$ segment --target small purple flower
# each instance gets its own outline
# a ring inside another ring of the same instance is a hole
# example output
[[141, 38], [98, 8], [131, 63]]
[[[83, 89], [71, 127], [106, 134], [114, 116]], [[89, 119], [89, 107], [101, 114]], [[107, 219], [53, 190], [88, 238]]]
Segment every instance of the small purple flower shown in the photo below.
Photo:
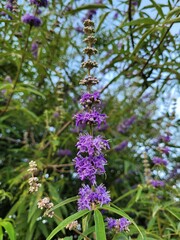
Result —
[[114, 20], [118, 18], [119, 15], [118, 12], [115, 12], [114, 16], [113, 17]]
[[38, 46], [39, 46], [37, 42], [36, 41], [32, 43], [31, 47], [31, 51], [33, 55], [34, 58], [37, 58], [38, 52]]
[[108, 228], [110, 229], [115, 228], [116, 224], [116, 219], [110, 218], [106, 218], [106, 220], [108, 224]]
[[32, 26], [38, 27], [42, 24], [41, 20], [37, 17], [28, 13], [27, 12], [24, 16], [23, 15], [21, 19], [22, 21], [23, 22]]
[[171, 138], [170, 135], [165, 135], [167, 136], [160, 136], [160, 139], [164, 142], [170, 142]]
[[80, 197], [78, 201], [78, 209], [81, 210], [88, 209], [90, 210], [94, 208], [95, 207], [94, 205], [100, 204], [100, 206], [105, 205], [103, 204], [108, 204], [111, 200], [109, 194], [109, 192], [107, 192], [105, 186], [104, 186], [101, 184], [92, 190], [89, 185], [83, 185], [83, 187], [79, 189], [79, 197]]
[[151, 180], [151, 182], [150, 182], [152, 186], [156, 188], [157, 187], [162, 187], [166, 184], [162, 181], [160, 180]]
[[12, 0], [8, 0], [5, 6], [6, 9], [12, 12], [13, 8], [13, 1]]
[[161, 147], [163, 148], [159, 148], [160, 151], [165, 154], [169, 154], [170, 150], [168, 147]]
[[110, 229], [114, 229], [119, 232], [123, 231], [127, 231], [129, 230], [128, 227], [131, 223], [130, 221], [123, 217], [123, 218], [116, 219], [110, 218], [108, 218], [106, 219], [108, 224], [108, 228]]
[[78, 154], [86, 152], [90, 155], [88, 156], [97, 155], [101, 154], [102, 150], [106, 150], [110, 148], [109, 143], [106, 139], [105, 141], [101, 136], [98, 136], [94, 138], [93, 137], [93, 136], [88, 134], [84, 135], [80, 135], [79, 140], [76, 145], [78, 150]]
[[119, 226], [119, 230], [121, 231], [125, 231], [124, 230], [128, 231], [128, 227], [130, 223], [130, 221], [129, 221], [125, 218], [121, 218], [117, 220], [117, 225]]
[[152, 160], [155, 165], [162, 165], [166, 166], [167, 165], [167, 161], [166, 160], [159, 157], [154, 157]]
[[47, 7], [48, 5], [48, 0], [30, 0], [30, 3], [35, 5], [39, 7]]
[[100, 94], [99, 92], [95, 92], [91, 94], [89, 93], [85, 93], [81, 96], [80, 103], [82, 105], [85, 107], [91, 106], [92, 104], [96, 103], [100, 103], [100, 98], [99, 100]]
[[84, 157], [80, 155], [79, 155], [74, 159], [75, 163], [75, 167], [79, 177], [82, 180], [88, 179], [92, 184], [95, 184], [96, 182], [96, 175], [101, 175], [105, 173], [104, 165], [106, 165], [107, 161], [104, 157], [103, 155], [95, 156], [90, 156]]
[[78, 26], [74, 28], [78, 33], [84, 33], [83, 28], [79, 26]]
[[123, 134], [127, 132], [127, 131], [130, 127], [135, 121], [136, 120], [136, 116], [132, 116], [131, 118], [127, 119], [126, 119], [119, 125], [117, 129], [119, 131], [117, 132], [123, 133]]
[[59, 112], [54, 112], [53, 115], [54, 118], [59, 118], [60, 114]]
[[89, 9], [85, 16], [82, 20], [83, 23], [86, 19], [88, 19], [92, 20], [92, 19], [95, 14], [96, 16], [97, 11], [95, 9], [91, 9], [90, 11]]
[[115, 151], [118, 151], [116, 152], [121, 151], [124, 149], [128, 146], [128, 140], [127, 142], [126, 140], [122, 142], [118, 145], [114, 147]]
[[133, 2], [132, 0], [132, 5], [134, 6], [138, 6], [138, 0], [134, 0]]
[[99, 129], [99, 127], [104, 123], [105, 125], [107, 116], [106, 114], [102, 114], [98, 112], [94, 109], [93, 111], [89, 112], [77, 113], [74, 117], [76, 121], [76, 126], [80, 126], [84, 127], [88, 124], [90, 124], [97, 125]]
[[57, 152], [58, 157], [59, 156], [64, 156], [62, 157], [67, 156], [71, 156], [72, 154], [72, 152], [68, 149], [59, 149]]

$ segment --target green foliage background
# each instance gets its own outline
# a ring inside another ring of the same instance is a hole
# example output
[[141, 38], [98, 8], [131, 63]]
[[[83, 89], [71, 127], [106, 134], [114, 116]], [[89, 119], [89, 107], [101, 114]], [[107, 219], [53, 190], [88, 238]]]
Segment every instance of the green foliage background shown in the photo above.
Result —
[[[80, 66], [84, 58], [83, 49], [85, 45], [83, 41], [84, 35], [81, 31], [83, 26], [82, 19], [86, 17], [89, 10], [96, 9], [96, 14], [92, 17], [95, 23], [97, 42], [96, 47], [99, 51], [96, 57], [99, 67], [93, 73], [101, 80], [97, 88], [102, 93], [103, 105], [103, 110], [108, 116], [108, 128], [100, 133], [110, 140], [111, 148], [106, 154], [108, 161], [106, 176], [98, 179], [99, 183], [104, 182], [111, 194], [112, 202], [125, 211], [140, 228], [145, 239], [179, 239], [180, 226], [178, 222], [180, 216], [178, 205], [178, 176], [170, 177], [171, 171], [178, 168], [179, 153], [178, 132], [178, 110], [174, 119], [172, 117], [173, 98], [178, 99], [180, 74], [179, 69], [179, 30], [180, 12], [179, 1], [166, 0], [161, 3], [151, 0], [147, 5], [145, 0], [137, 1], [138, 6], [133, 6], [133, 1], [105, 1], [101, 4], [93, 1], [68, 1], [52, 0], [40, 16], [43, 23], [41, 27], [37, 28], [22, 23], [21, 18], [24, 13], [28, 11], [33, 12], [33, 7], [26, 1], [18, 1], [18, 12], [10, 12], [4, 8], [6, 1], [0, 1], [0, 12], [4, 11], [6, 15], [0, 17], [0, 111], [0, 182], [1, 186], [0, 195], [0, 239], [38, 240], [45, 239], [60, 222], [77, 211], [76, 201], [55, 209], [55, 214], [60, 217], [51, 219], [42, 218], [43, 212], [37, 208], [37, 201], [44, 196], [49, 196], [55, 205], [70, 197], [77, 195], [81, 183], [75, 172], [72, 160], [76, 155], [77, 150], [75, 146], [78, 137], [72, 116], [81, 109], [78, 103], [78, 99], [85, 88], [79, 85], [79, 81], [87, 74]], [[169, 164], [167, 170], [153, 171], [152, 157], [156, 155], [156, 146], [154, 140], [166, 132], [169, 122], [172, 141], [169, 144], [171, 151], [168, 157]], [[166, 182], [166, 187], [162, 189], [156, 189], [148, 186], [145, 182], [142, 155], [144, 151], [148, 151], [148, 157], [152, 168], [153, 176], [157, 177], [159, 173]], [[37, 194], [28, 194], [28, 163], [31, 159], [37, 162], [39, 171], [38, 176], [42, 184]], [[107, 233], [107, 239], [140, 239], [136, 228], [132, 226], [129, 233], [123, 233], [117, 234]], [[118, 124], [136, 114], [136, 121], [126, 133], [122, 134], [117, 131]], [[75, 233], [64, 229], [56, 236], [66, 239], [76, 239]], [[39, 45], [37, 59], [32, 56], [31, 45], [36, 40]], [[123, 141], [129, 141], [128, 147], [120, 152], [115, 151], [115, 147]], [[58, 155], [58, 149], [70, 149], [73, 155], [63, 157]], [[98, 220], [99, 213], [97, 209], [95, 216]], [[11, 78], [12, 82], [7, 81], [7, 75]], [[92, 232], [94, 230], [92, 221]]]

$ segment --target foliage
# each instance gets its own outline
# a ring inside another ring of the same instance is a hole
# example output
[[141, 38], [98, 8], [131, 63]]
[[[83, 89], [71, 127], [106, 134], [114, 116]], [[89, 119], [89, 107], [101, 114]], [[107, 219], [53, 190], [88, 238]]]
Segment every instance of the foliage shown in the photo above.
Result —
[[[173, 0], [157, 1], [151, 0], [147, 2], [142, 0], [136, 1], [92, 1], [68, 1], [50, 0], [47, 8], [41, 8], [42, 12], [39, 16], [42, 21], [41, 27], [34, 27], [22, 22], [21, 17], [26, 13], [36, 11], [29, 1], [18, 1], [13, 11], [5, 8], [6, 0], [0, 2], [0, 51], [0, 149], [0, 181], [1, 185], [0, 196], [0, 239], [24, 239], [28, 240], [51, 239], [56, 235], [57, 239], [95, 239], [95, 233], [97, 239], [145, 239], [149, 240], [158, 239], [179, 239], [180, 226], [178, 222], [180, 217], [178, 205], [179, 196], [178, 187], [179, 150], [178, 135], [179, 122], [178, 118], [179, 110], [175, 100], [179, 101], [178, 95], [179, 87], [179, 36], [178, 32], [180, 8], [177, 1]], [[78, 101], [85, 88], [79, 85], [79, 81], [85, 77], [85, 71], [79, 67], [84, 59], [83, 48], [85, 47], [83, 30], [83, 20], [90, 16], [95, 23], [98, 53], [95, 58], [100, 66], [93, 72], [100, 81], [97, 88], [101, 93], [103, 101], [102, 107], [104, 113], [108, 114], [108, 126], [96, 133], [102, 135], [110, 141], [111, 149], [106, 151], [106, 157], [108, 161], [106, 168], [106, 177], [98, 177], [98, 183], [103, 181], [110, 192], [112, 201], [110, 206], [106, 205], [100, 206], [93, 210], [77, 211], [77, 196], [81, 183], [76, 174], [72, 160], [76, 156], [77, 150], [75, 146], [79, 132], [72, 118], [80, 109]], [[164, 147], [162, 141], [159, 146], [157, 139], [168, 132], [172, 141], [166, 143], [170, 150], [166, 157], [168, 164], [167, 168], [161, 167], [156, 168], [151, 160], [159, 153], [157, 147]], [[129, 232], [118, 232], [108, 231], [105, 216], [114, 217], [125, 217], [132, 222]], [[37, 175], [41, 184], [38, 193], [28, 193], [30, 175], [27, 171], [31, 160], [35, 161], [38, 166]], [[164, 188], [155, 188], [148, 184], [144, 174], [143, 155], [146, 151], [153, 179], [161, 179], [166, 183]], [[43, 217], [43, 211], [37, 208], [37, 201], [48, 196], [54, 204], [53, 210], [55, 214], [53, 218]], [[80, 230], [69, 230], [65, 227], [77, 218], [81, 226]], [[135, 121], [126, 128], [124, 132], [118, 130], [121, 124], [135, 115]], [[35, 53], [32, 46], [35, 42], [38, 47]], [[123, 147], [118, 144], [127, 141], [127, 146]], [[68, 154], [62, 151], [67, 149], [71, 151]]]

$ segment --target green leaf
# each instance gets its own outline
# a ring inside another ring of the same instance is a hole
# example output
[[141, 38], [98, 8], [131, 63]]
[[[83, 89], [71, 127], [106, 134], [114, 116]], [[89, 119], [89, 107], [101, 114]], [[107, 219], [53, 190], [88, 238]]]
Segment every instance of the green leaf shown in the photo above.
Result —
[[179, 220], [180, 220], [180, 216], [178, 216], [178, 208], [177, 211], [172, 210], [172, 207], [171, 209], [169, 208], [164, 209], [170, 213]]
[[3, 240], [3, 233], [1, 225], [1, 221], [0, 223], [0, 240]]
[[156, 9], [159, 15], [163, 18], [164, 18], [164, 14], [161, 6], [157, 4], [154, 0], [150, 0], [153, 5]]
[[145, 32], [136, 46], [132, 54], [133, 55], [135, 55], [139, 50], [144, 42], [145, 38], [149, 35], [158, 30], [160, 28], [151, 27], [153, 28], [151, 28]]
[[173, 23], [180, 22], [180, 17], [176, 18], [164, 21], [164, 24], [169, 24]]
[[116, 203], [126, 197], [137, 191], [137, 188], [133, 189], [127, 192], [126, 193], [119, 197], [114, 201], [112, 202], [115, 203]]
[[23, 112], [31, 118], [31, 120], [36, 121], [38, 121], [38, 117], [31, 111], [26, 108], [21, 107], [21, 108], [18, 109], [18, 110]]
[[51, 211], [56, 209], [67, 204], [78, 200], [78, 196], [73, 197], [69, 198], [54, 206], [51, 210]]
[[8, 221], [4, 221], [0, 223], [2, 227], [4, 227], [10, 239], [11, 240], [15, 240], [16, 238], [14, 229], [13, 225], [9, 222]]
[[106, 12], [105, 14], [101, 15], [99, 23], [96, 29], [96, 32], [98, 32], [101, 27], [101, 26], [106, 18], [110, 12]]
[[139, 199], [141, 195], [143, 189], [142, 186], [138, 186], [138, 190], [136, 196], [135, 201], [136, 203]]
[[157, 24], [157, 21], [154, 20], [150, 18], [138, 18], [140, 19], [133, 20], [130, 22], [123, 24], [122, 28], [123, 27], [126, 26], [139, 25], [143, 24], [143, 25], [147, 24], [152, 25], [153, 24]]
[[152, 214], [153, 218], [154, 218], [156, 214], [162, 207], [161, 205], [156, 204], [153, 208], [152, 212], [153, 210]]
[[91, 9], [100, 9], [98, 8], [103, 9], [109, 8], [105, 5], [103, 4], [89, 4], [87, 5], [82, 5], [82, 6], [70, 11], [67, 12], [71, 14], [84, 10]]
[[48, 237], [47, 240], [49, 240], [53, 238], [56, 234], [69, 224], [74, 221], [85, 215], [90, 211], [88, 210], [83, 210], [81, 211], [80, 211], [70, 216], [62, 221], [51, 233]]
[[166, 17], [166, 19], [170, 19], [171, 17], [172, 16], [177, 13], [177, 15], [178, 15], [180, 11], [180, 7], [177, 7], [175, 8], [168, 13]]
[[[89, 228], [85, 231], [83, 233], [84, 236], [88, 236], [90, 233], [95, 232], [95, 226], [93, 226]], [[78, 240], [82, 240], [84, 237], [82, 235], [78, 237]]]
[[25, 85], [23, 86], [17, 86], [15, 90], [13, 91], [16, 92], [20, 92], [27, 93], [25, 92], [29, 93], [27, 92], [34, 93], [36, 95], [38, 95], [42, 97], [44, 100], [45, 98], [45, 96], [34, 88], [33, 87], [29, 87], [29, 85]]
[[109, 205], [105, 205], [101, 207], [98, 209], [103, 209], [117, 214], [121, 216], [126, 218], [127, 219], [132, 223], [133, 223], [133, 224], [136, 228], [140, 234], [143, 240], [143, 235], [139, 228], [132, 218], [127, 215], [124, 211], [117, 207], [116, 208], [108, 206]]
[[97, 208], [94, 212], [95, 229], [96, 237], [97, 239], [106, 240], [105, 227], [103, 217], [101, 213]]

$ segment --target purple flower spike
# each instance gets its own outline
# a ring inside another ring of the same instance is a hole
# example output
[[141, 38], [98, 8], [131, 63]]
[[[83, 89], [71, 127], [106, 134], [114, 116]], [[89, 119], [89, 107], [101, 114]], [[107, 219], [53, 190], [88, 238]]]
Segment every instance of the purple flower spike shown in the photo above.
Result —
[[21, 19], [22, 21], [23, 22], [32, 26], [39, 27], [41, 24], [42, 23], [40, 19], [37, 17], [28, 13], [27, 12], [24, 16], [23, 15]]
[[167, 161], [166, 160], [159, 157], [154, 157], [153, 160], [152, 160], [155, 165], [162, 165], [166, 166], [167, 165]]
[[136, 116], [132, 116], [131, 118], [127, 119], [126, 119], [119, 125], [117, 129], [118, 131], [119, 132], [123, 134], [127, 132], [131, 125], [135, 122], [136, 118]]
[[76, 126], [80, 126], [84, 127], [88, 124], [90, 124], [97, 125], [99, 129], [99, 127], [104, 123], [105, 125], [107, 116], [106, 114], [102, 114], [98, 112], [95, 110], [94, 110], [90, 112], [85, 112], [76, 114], [74, 117], [76, 120]]
[[72, 152], [68, 149], [59, 149], [57, 152], [58, 157], [59, 156], [64, 156], [62, 157], [67, 156], [71, 156], [72, 154]]
[[166, 184], [162, 181], [160, 180], [151, 180], [151, 185], [156, 188], [157, 187], [162, 187]]
[[128, 145], [128, 141], [124, 141], [122, 142], [118, 145], [114, 147], [115, 151], [118, 151], [116, 152], [124, 150]]
[[78, 209], [81, 210], [88, 209], [90, 210], [94, 208], [94, 205], [99, 204], [101, 206], [110, 202], [110, 199], [109, 192], [107, 192], [105, 186], [103, 186], [102, 184], [98, 186], [93, 190], [91, 189], [89, 185], [83, 185], [83, 187], [79, 189], [79, 197], [80, 197], [78, 201]]
[[33, 42], [31, 46], [31, 51], [34, 58], [36, 59], [38, 54], [38, 46], [39, 46], [37, 42]]
[[35, 5], [39, 7], [47, 7], [48, 5], [48, 0], [30, 0], [30, 3]]

